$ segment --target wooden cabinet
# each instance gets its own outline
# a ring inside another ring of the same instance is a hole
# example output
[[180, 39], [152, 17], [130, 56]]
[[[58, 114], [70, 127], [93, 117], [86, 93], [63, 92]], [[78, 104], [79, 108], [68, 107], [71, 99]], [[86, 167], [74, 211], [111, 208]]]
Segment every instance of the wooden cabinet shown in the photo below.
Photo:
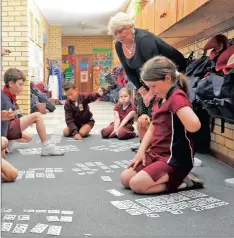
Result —
[[149, 2], [142, 11], [142, 29], [148, 30], [149, 31], [153, 33], [154, 33], [155, 23], [155, 6], [154, 8], [155, 1], [153, 4]]
[[154, 32], [157, 36], [158, 35], [166, 30], [176, 23], [177, 19], [177, 0], [155, 0], [154, 6], [155, 16], [155, 23]]
[[178, 21], [185, 17], [197, 9], [204, 4], [210, 1], [211, 0], [176, 0], [178, 1], [177, 14], [177, 21]]
[[136, 16], [135, 23], [135, 27], [138, 28], [142, 28], [142, 19], [143, 11], [142, 11]]

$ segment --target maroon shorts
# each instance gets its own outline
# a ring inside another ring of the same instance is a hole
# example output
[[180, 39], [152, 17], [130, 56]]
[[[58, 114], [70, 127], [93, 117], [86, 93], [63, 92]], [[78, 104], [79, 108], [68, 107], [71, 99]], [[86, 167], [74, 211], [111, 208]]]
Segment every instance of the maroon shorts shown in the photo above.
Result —
[[168, 173], [169, 177], [169, 178], [167, 190], [169, 192], [176, 192], [178, 188], [183, 182], [184, 178], [188, 175], [192, 168], [178, 168], [168, 164], [166, 162], [158, 160], [159, 161], [154, 161], [150, 156], [146, 155], [146, 164], [145, 168], [142, 164], [143, 163], [138, 164], [138, 165], [135, 170], [137, 173], [142, 170], [143, 170], [148, 173], [155, 182]]
[[21, 139], [22, 137], [22, 133], [20, 125], [20, 119], [18, 118], [16, 119], [9, 122], [9, 123], [7, 135], [7, 139], [10, 140], [14, 140]]

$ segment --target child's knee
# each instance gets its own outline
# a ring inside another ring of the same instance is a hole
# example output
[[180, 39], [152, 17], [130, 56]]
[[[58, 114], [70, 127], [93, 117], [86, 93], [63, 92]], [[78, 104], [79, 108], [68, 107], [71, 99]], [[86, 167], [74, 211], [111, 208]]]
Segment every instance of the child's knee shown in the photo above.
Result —
[[123, 140], [127, 138], [126, 131], [125, 130], [121, 128], [118, 133], [118, 138], [119, 140]]
[[90, 131], [91, 130], [80, 130], [79, 133], [81, 137], [87, 137]]
[[109, 134], [107, 129], [105, 128], [101, 130], [101, 131], [102, 138], [106, 138], [105, 139], [109, 137]]
[[8, 144], [8, 139], [4, 137], [1, 137], [1, 150], [3, 150], [7, 148]]
[[130, 171], [128, 170], [130, 169], [126, 169], [121, 173], [120, 178], [121, 183], [124, 187], [129, 188], [129, 183], [132, 177], [132, 175]]
[[14, 168], [10, 168], [12, 169], [5, 174], [5, 179], [3, 179], [7, 182], [11, 182], [15, 181], [18, 175], [18, 171]]
[[70, 132], [69, 128], [65, 128], [63, 131], [63, 134], [65, 137], [69, 137], [70, 136]]
[[36, 112], [31, 114], [32, 115], [34, 120], [37, 120], [42, 119], [42, 114], [40, 112]]

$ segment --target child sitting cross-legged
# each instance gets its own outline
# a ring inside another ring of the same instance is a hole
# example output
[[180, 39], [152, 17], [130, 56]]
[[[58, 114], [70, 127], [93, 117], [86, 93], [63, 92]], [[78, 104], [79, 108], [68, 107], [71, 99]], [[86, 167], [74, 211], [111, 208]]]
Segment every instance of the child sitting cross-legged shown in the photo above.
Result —
[[136, 135], [134, 131], [133, 122], [134, 118], [136, 115], [136, 106], [131, 103], [131, 91], [127, 88], [122, 88], [119, 93], [119, 102], [114, 108], [114, 112], [115, 120], [107, 127], [103, 129], [102, 128], [101, 134], [103, 138], [111, 138], [116, 137], [121, 140], [125, 140], [130, 139], [135, 137]]

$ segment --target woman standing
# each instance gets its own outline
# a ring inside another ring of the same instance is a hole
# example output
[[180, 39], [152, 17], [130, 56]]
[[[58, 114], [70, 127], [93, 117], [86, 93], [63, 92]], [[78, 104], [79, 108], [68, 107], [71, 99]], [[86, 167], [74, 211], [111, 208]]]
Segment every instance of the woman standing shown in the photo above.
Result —
[[127, 75], [129, 79], [135, 86], [139, 94], [138, 101], [138, 115], [146, 114], [151, 118], [151, 111], [154, 101], [154, 94], [150, 92], [148, 87], [141, 81], [140, 76], [140, 70], [144, 63], [148, 60], [155, 56], [159, 55], [164, 56], [168, 58], [174, 62], [177, 66], [179, 71], [182, 72], [185, 70], [186, 65], [186, 61], [182, 54], [174, 48], [153, 34], [145, 30], [134, 28], [132, 21], [128, 15], [124, 13], [119, 13], [111, 18], [108, 26], [109, 34], [115, 36], [117, 41], [115, 45], [116, 51], [118, 55], [120, 61], [124, 68]]

